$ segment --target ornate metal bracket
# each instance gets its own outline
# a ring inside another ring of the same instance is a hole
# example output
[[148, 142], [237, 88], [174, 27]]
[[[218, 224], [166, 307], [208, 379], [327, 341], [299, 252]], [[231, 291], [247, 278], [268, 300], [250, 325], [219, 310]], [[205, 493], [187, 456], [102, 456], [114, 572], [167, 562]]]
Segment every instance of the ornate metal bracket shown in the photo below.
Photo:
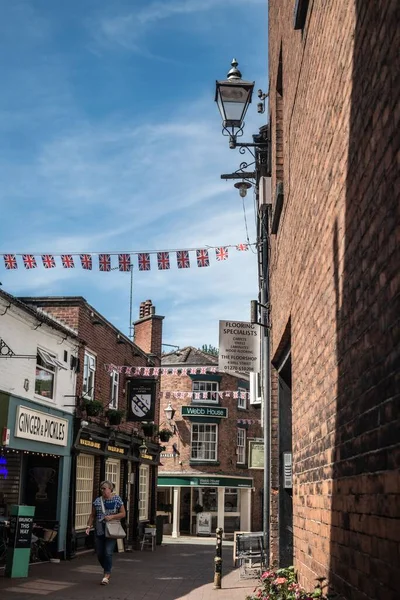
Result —
[[0, 356], [3, 357], [10, 357], [15, 356], [15, 354], [11, 349], [4, 341], [1, 337], [0, 340]]

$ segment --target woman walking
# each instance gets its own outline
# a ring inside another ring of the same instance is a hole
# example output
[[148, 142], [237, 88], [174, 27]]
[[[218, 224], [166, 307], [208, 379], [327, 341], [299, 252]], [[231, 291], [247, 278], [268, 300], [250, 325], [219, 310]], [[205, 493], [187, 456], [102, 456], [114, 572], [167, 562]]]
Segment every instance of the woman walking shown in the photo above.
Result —
[[94, 523], [95, 537], [95, 546], [97, 557], [104, 571], [103, 579], [100, 584], [105, 585], [109, 584], [112, 567], [112, 558], [116, 543], [116, 539], [106, 537], [105, 532], [105, 522], [113, 520], [120, 520], [124, 518], [126, 514], [123, 502], [119, 495], [113, 494], [114, 484], [109, 481], [103, 481], [100, 485], [101, 496], [97, 497], [94, 501], [92, 511], [87, 524], [86, 535], [89, 535], [90, 531]]

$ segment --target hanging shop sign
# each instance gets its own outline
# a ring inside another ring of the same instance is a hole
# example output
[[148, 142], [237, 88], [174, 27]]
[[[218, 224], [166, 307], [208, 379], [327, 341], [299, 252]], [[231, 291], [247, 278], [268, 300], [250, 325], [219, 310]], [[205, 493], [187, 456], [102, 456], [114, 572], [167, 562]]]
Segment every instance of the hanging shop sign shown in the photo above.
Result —
[[228, 418], [228, 409], [224, 407], [207, 407], [201, 406], [197, 407], [193, 406], [181, 406], [181, 413], [182, 417], [197, 417], [220, 418]]
[[156, 382], [153, 380], [141, 379], [129, 380], [128, 389], [128, 412], [127, 421], [153, 421], [154, 419], [156, 396]]
[[249, 448], [248, 457], [249, 468], [254, 469], [264, 469], [264, 442], [261, 440], [249, 440]]
[[247, 373], [260, 371], [260, 326], [249, 322], [224, 321], [220, 321], [219, 334], [219, 354], [218, 371], [229, 373]]
[[68, 437], [68, 420], [46, 413], [28, 408], [20, 405], [17, 408], [16, 414], [15, 437], [51, 444], [67, 447]]

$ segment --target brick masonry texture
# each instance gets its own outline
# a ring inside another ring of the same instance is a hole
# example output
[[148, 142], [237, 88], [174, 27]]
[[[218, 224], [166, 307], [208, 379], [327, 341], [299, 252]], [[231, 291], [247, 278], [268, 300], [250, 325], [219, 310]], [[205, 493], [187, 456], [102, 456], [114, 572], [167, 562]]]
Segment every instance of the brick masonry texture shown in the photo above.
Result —
[[[277, 235], [271, 237], [272, 357], [278, 361], [281, 342], [289, 321], [291, 329], [294, 487], [293, 492], [294, 561], [302, 584], [311, 589], [317, 576], [326, 576], [330, 590], [345, 599], [384, 600], [399, 598], [400, 564], [400, 543], [399, 316], [399, 91], [398, 50], [400, 41], [398, 1], [332, 0], [309, 0], [304, 30], [293, 30], [294, 1], [269, 0], [269, 24], [270, 107], [272, 127], [272, 190], [283, 177], [284, 204]], [[277, 510], [279, 449], [273, 445], [271, 522], [272, 558], [278, 557]], [[272, 432], [277, 433], [278, 388], [272, 379]], [[280, 53], [282, 57], [282, 89], [277, 92]]]

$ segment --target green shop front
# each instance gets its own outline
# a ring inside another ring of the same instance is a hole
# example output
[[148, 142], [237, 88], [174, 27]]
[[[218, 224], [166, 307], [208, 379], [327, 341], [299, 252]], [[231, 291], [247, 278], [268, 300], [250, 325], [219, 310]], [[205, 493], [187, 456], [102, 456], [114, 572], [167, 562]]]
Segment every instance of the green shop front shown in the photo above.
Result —
[[204, 474], [197, 473], [196, 475], [158, 474], [158, 506], [168, 506], [172, 508], [170, 523], [164, 527], [165, 533], [170, 533], [174, 538], [183, 535], [213, 535], [217, 527], [222, 527], [225, 535], [233, 535], [234, 531], [250, 531], [251, 523], [251, 502], [254, 483], [252, 478]]
[[34, 507], [34, 524], [37, 529], [53, 531], [53, 554], [65, 558], [66, 537], [71, 465], [72, 423], [73, 419], [72, 415], [63, 411], [1, 392], [0, 397], [0, 429], [2, 436], [0, 450], [0, 512], [4, 520], [11, 515], [11, 505], [26, 505]]

